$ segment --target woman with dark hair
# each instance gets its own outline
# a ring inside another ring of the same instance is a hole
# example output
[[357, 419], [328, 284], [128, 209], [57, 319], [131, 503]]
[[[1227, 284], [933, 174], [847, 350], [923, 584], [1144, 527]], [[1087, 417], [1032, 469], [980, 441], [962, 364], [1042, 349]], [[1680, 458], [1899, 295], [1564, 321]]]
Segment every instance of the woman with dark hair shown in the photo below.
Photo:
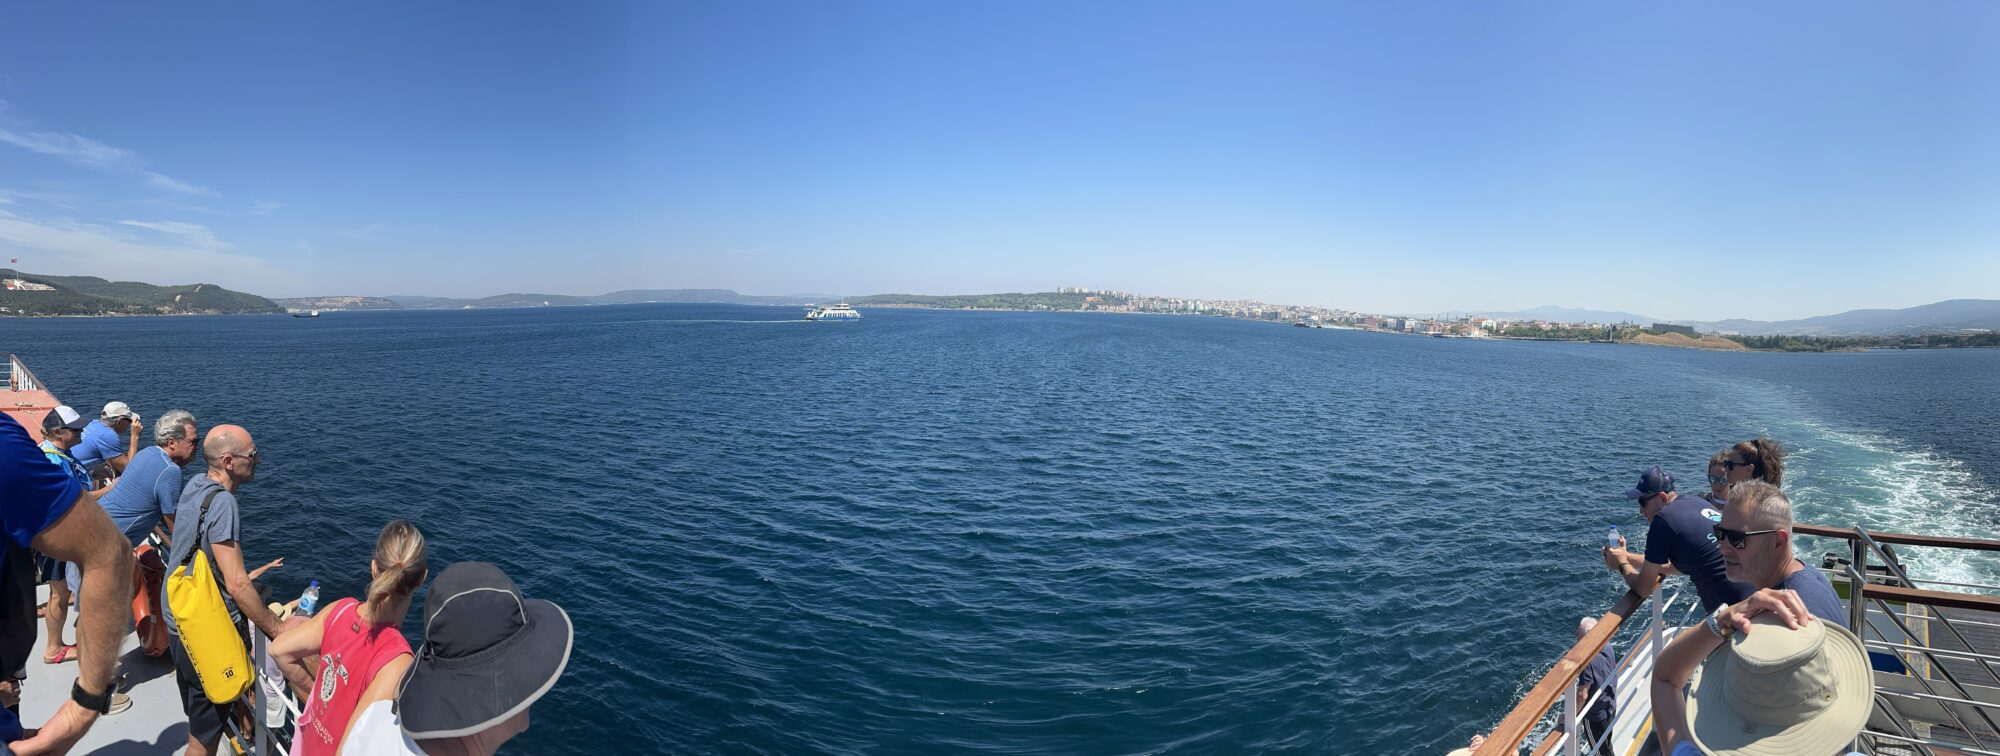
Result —
[[1781, 486], [1785, 451], [1777, 441], [1763, 436], [1734, 445], [1726, 450], [1723, 465], [1728, 484], [1733, 484], [1747, 480], [1757, 479], [1775, 486]]

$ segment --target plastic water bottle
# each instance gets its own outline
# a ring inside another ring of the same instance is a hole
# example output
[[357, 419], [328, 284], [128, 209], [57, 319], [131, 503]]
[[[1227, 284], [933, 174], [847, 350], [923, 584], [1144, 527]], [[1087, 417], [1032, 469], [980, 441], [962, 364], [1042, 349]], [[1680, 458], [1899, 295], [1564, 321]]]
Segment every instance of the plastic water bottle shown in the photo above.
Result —
[[301, 595], [296, 613], [301, 616], [311, 617], [316, 610], [319, 599], [319, 582], [311, 581], [309, 585]]
[[1615, 549], [1620, 547], [1620, 537], [1617, 525], [1610, 525], [1606, 539], [1606, 544], [1607, 548]]

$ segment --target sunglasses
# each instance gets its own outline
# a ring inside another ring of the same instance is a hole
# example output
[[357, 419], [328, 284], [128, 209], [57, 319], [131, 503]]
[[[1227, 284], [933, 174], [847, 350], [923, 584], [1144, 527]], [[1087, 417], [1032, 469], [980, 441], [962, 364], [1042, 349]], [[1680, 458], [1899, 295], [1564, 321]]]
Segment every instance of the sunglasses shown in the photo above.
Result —
[[1739, 467], [1754, 467], [1756, 462], [1740, 462], [1732, 460], [1727, 460], [1722, 463], [1726, 470], [1732, 470]]
[[1748, 539], [1752, 536], [1777, 532], [1777, 529], [1771, 529], [1751, 531], [1740, 531], [1728, 529], [1718, 524], [1713, 526], [1713, 534], [1717, 542], [1727, 541], [1734, 549], [1745, 549]]
[[1708, 482], [1712, 485], [1722, 485], [1729, 482], [1727, 477], [1722, 475], [1707, 475]]

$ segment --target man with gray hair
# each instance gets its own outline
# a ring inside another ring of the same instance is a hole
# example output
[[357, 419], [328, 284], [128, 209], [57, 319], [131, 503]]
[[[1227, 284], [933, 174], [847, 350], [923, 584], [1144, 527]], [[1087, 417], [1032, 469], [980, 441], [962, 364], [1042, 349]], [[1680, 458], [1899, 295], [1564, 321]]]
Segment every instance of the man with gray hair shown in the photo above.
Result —
[[196, 451], [197, 425], [195, 417], [186, 410], [174, 409], [163, 414], [153, 429], [154, 445], [134, 453], [118, 484], [100, 499], [100, 503], [134, 548], [149, 535], [159, 531], [163, 536], [173, 525], [183, 481], [182, 467], [192, 460]]
[[1809, 613], [1834, 624], [1845, 624], [1847, 615], [1827, 576], [1794, 557], [1791, 505], [1787, 496], [1776, 486], [1754, 479], [1731, 485], [1721, 521], [1712, 528], [1728, 577], [1760, 589], [1790, 590], [1796, 592]]

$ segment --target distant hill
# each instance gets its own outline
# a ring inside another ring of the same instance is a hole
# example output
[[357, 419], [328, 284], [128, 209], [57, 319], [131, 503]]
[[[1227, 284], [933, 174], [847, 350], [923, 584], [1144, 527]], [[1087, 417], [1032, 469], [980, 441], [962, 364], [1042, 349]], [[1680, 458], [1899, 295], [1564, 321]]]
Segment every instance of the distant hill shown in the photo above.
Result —
[[1526, 310], [1509, 312], [1473, 310], [1469, 314], [1502, 320], [1541, 320], [1568, 323], [1621, 323], [1650, 324], [1656, 322], [1668, 322], [1633, 313], [1618, 311], [1605, 311], [1546, 305]]
[[273, 302], [289, 310], [320, 310], [327, 311], [401, 309], [402, 305], [386, 298], [357, 296], [324, 296], [320, 297], [274, 298]]
[[1756, 321], [1740, 319], [1693, 323], [1699, 330], [1748, 335], [1853, 336], [1877, 336], [1952, 333], [1978, 329], [2000, 331], [2000, 300], [1959, 299], [1900, 309], [1859, 309], [1835, 314], [1788, 321]]
[[138, 282], [114, 281], [88, 276], [50, 276], [0, 269], [0, 277], [51, 287], [51, 290], [35, 290], [33, 286], [18, 290], [0, 288], [0, 314], [21, 315], [191, 314], [280, 313], [284, 309], [266, 298], [205, 283], [165, 286]]
[[671, 303], [706, 303], [772, 305], [803, 305], [816, 303], [825, 299], [795, 295], [785, 296], [744, 295], [728, 289], [644, 289], [640, 290], [623, 290], [595, 296], [578, 296], [526, 293], [513, 293], [480, 298], [452, 298], [406, 295], [392, 295], [381, 298], [407, 309], [446, 309], [593, 305], [598, 304]]

